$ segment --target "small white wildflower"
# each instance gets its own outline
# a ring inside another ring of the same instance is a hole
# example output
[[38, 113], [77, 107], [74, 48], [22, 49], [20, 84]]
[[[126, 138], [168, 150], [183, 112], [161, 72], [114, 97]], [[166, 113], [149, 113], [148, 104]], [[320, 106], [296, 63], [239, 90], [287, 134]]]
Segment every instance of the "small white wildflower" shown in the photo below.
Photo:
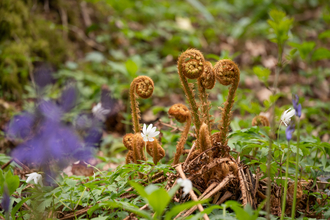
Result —
[[43, 176], [35, 172], [34, 172], [30, 174], [25, 175], [29, 177], [27, 178], [26, 183], [28, 183], [33, 180], [34, 180], [35, 184], [41, 184], [39, 185], [43, 186], [42, 177]]
[[178, 184], [182, 187], [183, 187], [183, 188], [184, 195], [182, 196], [186, 196], [192, 189], [192, 182], [188, 179], [184, 179], [184, 180], [181, 178], [180, 177], [177, 181]]
[[147, 129], [145, 123], [143, 127], [143, 132], [141, 133], [141, 137], [142, 136], [144, 141], [147, 142], [145, 141], [150, 141], [150, 142], [154, 141], [153, 137], [155, 137], [161, 132], [157, 131], [156, 132], [156, 127], [152, 127], [154, 126], [151, 124], [150, 124]]
[[106, 120], [106, 116], [109, 112], [110, 114], [110, 109], [107, 109], [103, 108], [101, 103], [99, 103], [92, 108], [92, 112], [95, 117], [101, 121], [105, 122], [104, 121]]
[[288, 126], [289, 122], [290, 122], [291, 118], [292, 117], [294, 116], [296, 112], [295, 109], [290, 108], [284, 112], [281, 117], [281, 121], [286, 125], [284, 126]]

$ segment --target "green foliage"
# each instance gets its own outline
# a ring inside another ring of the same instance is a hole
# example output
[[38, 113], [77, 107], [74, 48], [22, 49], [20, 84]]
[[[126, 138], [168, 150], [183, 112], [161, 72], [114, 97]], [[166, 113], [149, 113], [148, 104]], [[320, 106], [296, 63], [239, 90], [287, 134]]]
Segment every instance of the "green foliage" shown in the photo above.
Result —
[[289, 30], [291, 29], [293, 22], [293, 18], [289, 19], [283, 11], [275, 10], [275, 9], [270, 11], [269, 16], [270, 14], [271, 20], [267, 21], [271, 28], [272, 32], [274, 36], [271, 36], [271, 41], [277, 44], [278, 44], [279, 47], [283, 47], [285, 42], [289, 39]]
[[253, 72], [256, 74], [260, 81], [262, 81], [267, 87], [268, 85], [268, 78], [270, 74], [270, 70], [266, 68], [259, 66], [254, 66], [253, 68]]
[[310, 57], [308, 57], [313, 50], [315, 46], [315, 42], [311, 41], [307, 42], [304, 42], [300, 44], [299, 43], [289, 42], [288, 45], [292, 46], [294, 48], [298, 49], [299, 53], [301, 57], [304, 61], [308, 61], [306, 60]]

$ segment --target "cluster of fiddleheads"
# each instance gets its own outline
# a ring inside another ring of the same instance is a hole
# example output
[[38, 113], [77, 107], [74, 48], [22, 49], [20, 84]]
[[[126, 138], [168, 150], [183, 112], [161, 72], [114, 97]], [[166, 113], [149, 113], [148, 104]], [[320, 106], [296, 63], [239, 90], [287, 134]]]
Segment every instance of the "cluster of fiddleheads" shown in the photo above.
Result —
[[[191, 124], [193, 122], [196, 135], [195, 148], [190, 154], [194, 157], [210, 148], [216, 146], [221, 147], [226, 147], [228, 141], [227, 139], [235, 95], [240, 78], [240, 72], [236, 64], [230, 60], [219, 60], [213, 68], [211, 63], [205, 60], [203, 54], [199, 51], [195, 49], [189, 49], [180, 55], [178, 62], [178, 72], [183, 89], [189, 104], [189, 110], [184, 104], [175, 104], [169, 109], [168, 114], [174, 117], [181, 123], [186, 123], [180, 139], [177, 144], [173, 164], [178, 164], [180, 160], [180, 156], [184, 153], [184, 146], [187, 140]], [[145, 141], [144, 143], [140, 133], [141, 128], [139, 123], [140, 117], [140, 111], [136, 100], [137, 96], [144, 98], [148, 98], [152, 95], [154, 88], [154, 83], [148, 76], [139, 76], [132, 81], [130, 89], [130, 95], [133, 125], [134, 134], [129, 134], [125, 136], [123, 142], [129, 151], [126, 158], [126, 163], [138, 163], [138, 161], [146, 159], [143, 151], [144, 145], [150, 157], [152, 155], [155, 165], [165, 154], [164, 150], [155, 138], [153, 142]], [[208, 99], [208, 95], [207, 90], [212, 89], [215, 85], [216, 79], [223, 85], [230, 85], [228, 97], [221, 110], [221, 119], [218, 126], [219, 131], [211, 136], [212, 127], [214, 121], [210, 114], [211, 105]], [[194, 84], [187, 80], [197, 79], [197, 84], [200, 101], [197, 103], [194, 92]], [[210, 158], [214, 157], [211, 151], [207, 151]], [[256, 124], [260, 121], [257, 120]]]

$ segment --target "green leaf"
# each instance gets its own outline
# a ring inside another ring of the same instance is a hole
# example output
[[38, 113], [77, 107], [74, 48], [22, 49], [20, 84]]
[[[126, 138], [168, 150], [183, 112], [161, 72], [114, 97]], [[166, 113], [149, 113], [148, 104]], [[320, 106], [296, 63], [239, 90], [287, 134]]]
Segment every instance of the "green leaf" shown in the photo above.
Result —
[[127, 70], [127, 71], [132, 78], [138, 77], [137, 76], [138, 67], [137, 65], [134, 61], [129, 59], [129, 61], [128, 59], [125, 63], [125, 66]]
[[330, 30], [329, 30], [322, 32], [318, 37], [319, 39], [330, 38]]
[[206, 200], [202, 200], [200, 201], [192, 201], [186, 202], [182, 204], [174, 206], [169, 212], [167, 212], [165, 216], [165, 220], [169, 220], [174, 218], [173, 217], [180, 213], [181, 211], [189, 209], [196, 205], [205, 203], [208, 201]]
[[281, 11], [274, 9], [272, 10], [271, 10], [269, 14], [272, 20], [267, 20], [268, 23], [271, 28], [272, 31], [274, 36], [271, 36], [271, 40], [276, 43], [282, 48], [283, 47], [285, 42], [289, 37], [288, 33], [293, 23], [293, 19], [291, 19], [287, 18], [285, 13]]
[[266, 85], [268, 85], [268, 78], [271, 72], [270, 70], [261, 66], [254, 66], [253, 68], [253, 72], [256, 74], [260, 81], [261, 81]]
[[240, 207], [240, 204], [235, 201], [227, 201], [225, 204], [229, 207], [235, 211], [236, 217], [239, 220], [249, 220], [251, 217], [244, 209]]
[[155, 216], [162, 216], [162, 215], [165, 210], [171, 199], [166, 190], [162, 188], [159, 188], [159, 189], [152, 192], [148, 197], [148, 202], [149, 204], [155, 212]]
[[148, 194], [147, 193], [142, 185], [138, 183], [133, 181], [129, 181], [129, 183], [137, 192], [139, 194], [146, 199], [148, 198]]
[[65, 180], [66, 184], [71, 187], [75, 187], [77, 183], [77, 181], [72, 179], [69, 179], [69, 178]]
[[208, 22], [214, 22], [214, 19], [212, 15], [206, 8], [202, 3], [197, 0], [185, 0], [188, 2], [193, 6], [199, 11], [201, 12], [204, 17], [205, 17]]
[[30, 199], [30, 197], [28, 197], [23, 199], [17, 204], [16, 205], [12, 210], [11, 213], [12, 219], [16, 219], [15, 218], [16, 211], [17, 213], [20, 208], [26, 201]]
[[[5, 181], [8, 187], [9, 193], [9, 195], [12, 195], [16, 190], [19, 186], [20, 181], [18, 176], [16, 175], [12, 175], [11, 172], [12, 171], [8, 171], [5, 178]], [[9, 172], [11, 175], [7, 175]]]
[[103, 62], [105, 59], [104, 55], [100, 52], [96, 51], [92, 52], [87, 53], [86, 57], [85, 58], [86, 61], [89, 61], [99, 63]]
[[145, 211], [141, 210], [138, 209], [140, 208], [137, 208], [127, 203], [122, 202], [110, 201], [106, 201], [108, 202], [103, 202], [96, 205], [90, 208], [87, 212], [88, 213], [90, 217], [92, 215], [95, 210], [96, 212], [96, 210], [104, 207], [109, 208], [109, 207], [114, 208], [121, 208], [138, 215], [149, 220], [151, 220], [152, 219], [151, 214]]
[[330, 59], [330, 50], [329, 50], [325, 48], [319, 48], [313, 53], [312, 58], [312, 60], [315, 61], [326, 59]]
[[302, 59], [305, 60], [307, 59], [309, 54], [311, 53], [315, 46], [315, 42], [311, 41], [307, 41], [307, 42], [300, 43], [290, 42], [287, 44], [289, 45], [293, 47], [293, 48], [297, 48]]

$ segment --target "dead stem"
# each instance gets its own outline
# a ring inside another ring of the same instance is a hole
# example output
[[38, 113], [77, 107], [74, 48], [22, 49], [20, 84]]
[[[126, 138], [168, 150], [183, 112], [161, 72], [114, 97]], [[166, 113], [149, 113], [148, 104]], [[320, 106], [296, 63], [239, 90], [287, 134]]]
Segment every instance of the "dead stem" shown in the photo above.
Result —
[[[182, 169], [181, 163], [180, 165], [175, 168], [181, 177], [182, 179], [186, 179], [186, 177]], [[189, 193], [192, 199], [192, 200], [197, 201], [198, 201], [198, 199], [193, 190], [192, 189]], [[197, 206], [200, 212], [204, 211], [204, 209], [201, 204], [198, 204]], [[207, 214], [204, 214], [203, 216], [205, 220], [209, 220], [209, 218]]]

